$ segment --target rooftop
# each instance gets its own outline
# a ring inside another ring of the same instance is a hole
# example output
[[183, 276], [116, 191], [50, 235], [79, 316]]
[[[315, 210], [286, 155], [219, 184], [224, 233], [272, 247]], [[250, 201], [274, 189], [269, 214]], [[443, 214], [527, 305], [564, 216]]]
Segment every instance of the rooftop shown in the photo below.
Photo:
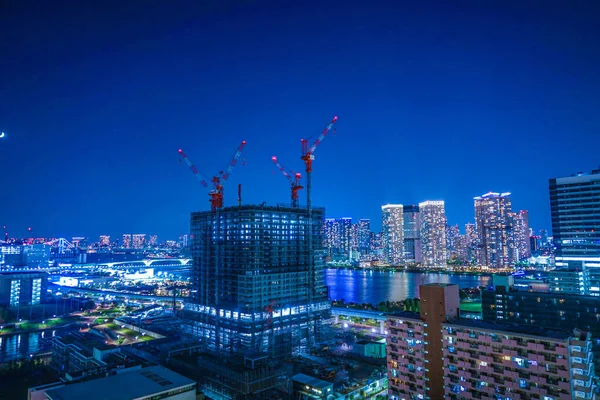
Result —
[[303, 374], [297, 374], [292, 377], [292, 380], [298, 382], [302, 384], [311, 386], [317, 388], [324, 389], [328, 387], [332, 386], [332, 383], [310, 376]]
[[161, 366], [155, 366], [99, 379], [68, 385], [61, 388], [48, 390], [46, 393], [47, 397], [52, 400], [77, 400], [81, 399], [92, 400], [129, 400], [152, 395], [175, 389], [183, 386], [196, 384], [195, 382]]
[[387, 315], [390, 317], [393, 317], [400, 318], [417, 320], [421, 321], [420, 314], [421, 313], [402, 311], [398, 311], [400, 312], [395, 312]]
[[478, 329], [482, 329], [517, 334], [533, 336], [547, 338], [564, 340], [570, 337], [574, 336], [573, 332], [566, 330], [562, 331], [556, 330], [556, 331], [544, 329], [536, 326], [532, 326], [513, 324], [486, 322], [479, 320], [463, 319], [443, 323], [445, 324], [460, 327], [460, 326]]
[[445, 283], [429, 283], [425, 284], [422, 284], [418, 286], [431, 287], [442, 287], [457, 286], [457, 284]]

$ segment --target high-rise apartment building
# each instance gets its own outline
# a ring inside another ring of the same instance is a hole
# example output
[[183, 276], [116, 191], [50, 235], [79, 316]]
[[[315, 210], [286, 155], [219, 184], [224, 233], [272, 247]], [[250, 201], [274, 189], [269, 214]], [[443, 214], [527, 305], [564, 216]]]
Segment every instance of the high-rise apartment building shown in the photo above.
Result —
[[477, 241], [477, 263], [491, 268], [501, 268], [506, 267], [512, 264], [511, 255], [512, 233], [511, 222], [509, 214], [511, 211], [511, 204], [510, 193], [495, 193], [491, 192], [482, 196], [474, 197], [474, 201]]
[[466, 243], [468, 254], [468, 261], [471, 262], [476, 259], [476, 250], [477, 236], [475, 226], [476, 224], [470, 223], [465, 224], [465, 229]]
[[132, 237], [132, 247], [135, 249], [142, 249], [145, 247], [146, 243], [146, 234], [134, 234]]
[[370, 219], [359, 219], [357, 226], [357, 243], [358, 251], [362, 254], [366, 254], [370, 252], [370, 242], [371, 232], [370, 223]]
[[353, 229], [352, 218], [344, 217], [339, 220], [340, 228], [340, 253], [345, 256], [349, 255], [353, 242]]
[[404, 255], [406, 263], [421, 263], [422, 259], [422, 254], [420, 234], [420, 220], [419, 205], [408, 205], [403, 207], [404, 246]]
[[121, 247], [127, 249], [131, 248], [132, 246], [132, 235], [130, 234], [123, 234], [122, 244]]
[[148, 245], [151, 246], [157, 246], [158, 244], [158, 236], [155, 234], [149, 236]]
[[[565, 266], [573, 268], [589, 268], [590, 294], [600, 295], [600, 169], [597, 169], [588, 174], [580, 173], [568, 177], [554, 178], [549, 180], [549, 186], [553, 236], [556, 249], [556, 265], [560, 267]], [[542, 231], [542, 243], [547, 233]]]
[[511, 227], [511, 237], [509, 243], [509, 256], [512, 263], [516, 263], [522, 260], [528, 259], [531, 255], [529, 219], [528, 211], [524, 210], [517, 212], [509, 212], [509, 224]]
[[191, 333], [199, 337], [213, 350], [236, 354], [247, 352], [267, 352], [274, 356], [292, 355], [317, 338], [322, 320], [328, 317], [331, 305], [325, 284], [321, 230], [325, 209], [312, 209], [312, 220], [306, 209], [294, 208], [245, 205], [213, 211], [191, 213], [191, 224], [193, 264], [193, 292], [184, 309], [185, 316], [190, 321]]
[[108, 235], [101, 235], [99, 238], [99, 246], [104, 247], [109, 247], [110, 245], [110, 236]]
[[446, 221], [444, 201], [426, 201], [419, 204], [420, 216], [420, 234], [422, 250], [422, 265], [426, 267], [445, 267], [447, 264]]
[[460, 246], [460, 229], [458, 225], [446, 226], [446, 239], [447, 255], [449, 259], [455, 257], [456, 259]]
[[383, 255], [385, 261], [393, 265], [398, 265], [404, 263], [404, 248], [403, 205], [399, 204], [390, 204], [382, 206], [382, 233]]
[[420, 286], [421, 308], [420, 314], [403, 312], [388, 315], [387, 328], [389, 395], [391, 400], [412, 399], [547, 399], [593, 398], [593, 358], [591, 336], [587, 331], [548, 330], [530, 326], [496, 323], [458, 318], [459, 294], [457, 285], [432, 284]]
[[[516, 290], [513, 276], [502, 276], [494, 275], [492, 283], [481, 293], [482, 301], [483, 320], [490, 322], [502, 322], [514, 324], [529, 325], [551, 330], [558, 330], [572, 327], [591, 332], [596, 374], [600, 373], [600, 323], [600, 297], [575, 294], [568, 294], [563, 291], [535, 292]], [[552, 286], [553, 279], [551, 276], [550, 281]]]

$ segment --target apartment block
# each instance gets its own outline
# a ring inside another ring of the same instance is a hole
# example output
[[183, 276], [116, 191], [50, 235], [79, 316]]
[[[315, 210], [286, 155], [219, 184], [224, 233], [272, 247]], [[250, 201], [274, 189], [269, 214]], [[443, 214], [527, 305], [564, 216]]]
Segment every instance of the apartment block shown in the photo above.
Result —
[[570, 399], [592, 399], [594, 395], [592, 382], [594, 369], [590, 334], [583, 331], [551, 331], [530, 326], [504, 325], [471, 320], [459, 320], [442, 324], [443, 335], [445, 399], [543, 399], [547, 400]]
[[482, 399], [511, 400], [540, 399], [545, 400], [574, 399], [594, 399], [592, 334], [584, 330], [552, 330], [531, 326], [458, 319], [458, 285], [430, 284], [420, 286], [421, 314], [403, 312], [388, 315], [387, 324], [388, 335], [387, 339], [388, 351], [387, 358], [390, 400]]

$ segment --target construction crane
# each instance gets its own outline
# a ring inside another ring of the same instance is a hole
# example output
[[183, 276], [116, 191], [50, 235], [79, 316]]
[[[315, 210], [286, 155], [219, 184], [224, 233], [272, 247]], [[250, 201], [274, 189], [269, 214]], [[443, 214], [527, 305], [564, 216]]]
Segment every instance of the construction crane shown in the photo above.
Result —
[[301, 178], [301, 174], [290, 170], [279, 163], [276, 156], [272, 156], [272, 160], [285, 177], [288, 179], [291, 185], [291, 202], [293, 208], [299, 208], [298, 191], [304, 188], [300, 183]]
[[306, 182], [307, 204], [307, 208], [310, 212], [311, 208], [311, 185], [312, 163], [314, 159], [314, 155], [313, 154], [319, 144], [323, 141], [327, 134], [333, 127], [338, 118], [337, 116], [334, 116], [330, 123], [327, 125], [320, 135], [313, 144], [309, 148], [309, 143], [307, 139], [301, 139], [302, 147], [302, 154], [301, 159], [305, 162], [306, 168]]
[[[309, 148], [309, 143], [307, 139], [302, 139], [302, 154], [301, 159], [305, 162], [306, 168], [306, 190], [307, 196], [308, 236], [307, 244], [309, 253], [308, 264], [308, 284], [313, 286], [316, 278], [315, 271], [313, 237], [314, 231], [312, 215], [311, 192], [311, 185], [312, 163], [314, 159], [314, 152], [318, 146], [324, 139], [329, 131], [333, 129], [334, 125], [338, 118], [335, 115], [329, 124], [328, 124], [313, 144]], [[309, 286], [308, 295], [308, 315], [309, 324], [313, 324], [312, 306], [313, 308], [313, 290]], [[308, 328], [308, 338], [309, 346], [315, 344], [313, 333], [310, 326]], [[313, 326], [316, 335], [316, 322]]]
[[[212, 188], [209, 192], [210, 202], [212, 212], [223, 207], [223, 193], [224, 191], [222, 183], [227, 180], [237, 162], [246, 143], [246, 141], [242, 141], [238, 147], [226, 171], [221, 171], [211, 179]], [[196, 177], [204, 187], [208, 187], [208, 185], [189, 158], [185, 154], [180, 148], [179, 153], [186, 162]]]

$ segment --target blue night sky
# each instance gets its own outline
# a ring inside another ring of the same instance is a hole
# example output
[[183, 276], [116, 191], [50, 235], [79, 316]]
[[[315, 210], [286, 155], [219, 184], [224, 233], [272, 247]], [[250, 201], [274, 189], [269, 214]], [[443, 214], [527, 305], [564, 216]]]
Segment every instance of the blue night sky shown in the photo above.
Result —
[[183, 148], [201, 171], [210, 176], [226, 165], [241, 140], [248, 141], [242, 159], [225, 186], [225, 205], [235, 205], [237, 183], [243, 183], [243, 203], [289, 202], [289, 184], [269, 160], [276, 154], [284, 165], [303, 172], [299, 138], [318, 135], [334, 114], [338, 116], [337, 135], [328, 136], [315, 153], [312, 203], [325, 206], [329, 217], [372, 218], [374, 231], [380, 229], [380, 205], [387, 203], [411, 204], [428, 199], [445, 199], [449, 223], [462, 225], [473, 220], [473, 197], [489, 191], [513, 192], [513, 209], [528, 209], [533, 228], [550, 228], [548, 178], [589, 170], [600, 165], [600, 73], [600, 2], [466, 1], [359, 2], [339, 1], [134, 1], [78, 2], [8, 0], [0, 2], [0, 130], [7, 134], [0, 142], [1, 183], [0, 220], [15, 235], [25, 235], [28, 225], [40, 236], [157, 233], [162, 240], [188, 233], [190, 211], [209, 209], [207, 192], [180, 161], [176, 149]]

